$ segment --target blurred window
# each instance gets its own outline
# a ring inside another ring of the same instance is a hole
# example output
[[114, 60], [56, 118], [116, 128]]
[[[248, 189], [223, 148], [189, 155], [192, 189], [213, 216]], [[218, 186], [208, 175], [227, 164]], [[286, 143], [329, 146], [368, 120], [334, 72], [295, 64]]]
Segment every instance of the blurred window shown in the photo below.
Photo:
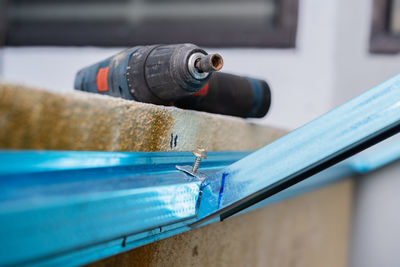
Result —
[[400, 34], [400, 0], [393, 0], [390, 12], [390, 31], [394, 34]]
[[374, 0], [373, 9], [373, 18], [371, 31], [370, 46], [370, 51], [373, 53], [396, 53], [400, 52], [400, 0]]
[[38, 0], [8, 0], [6, 30], [5, 41], [7, 45], [86, 45], [109, 46], [124, 46], [141, 44], [194, 42], [199, 45], [219, 47], [223, 46], [289, 47], [294, 47], [296, 34], [298, 6], [298, 0], [205, 0], [199, 1], [189, 0]]

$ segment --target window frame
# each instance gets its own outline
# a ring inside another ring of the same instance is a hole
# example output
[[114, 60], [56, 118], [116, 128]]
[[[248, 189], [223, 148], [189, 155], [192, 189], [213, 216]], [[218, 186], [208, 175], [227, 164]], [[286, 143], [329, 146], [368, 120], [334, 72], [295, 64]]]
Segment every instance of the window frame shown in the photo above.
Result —
[[389, 25], [389, 20], [391, 4], [391, 0], [373, 0], [373, 5], [372, 20], [370, 38], [370, 45], [369, 50], [371, 53], [382, 54], [392, 54], [400, 52], [400, 34], [396, 34], [390, 33], [388, 23]]
[[[86, 45], [105, 46], [129, 46], [158, 43], [168, 43], [168, 41], [164, 41], [162, 36], [166, 33], [153, 28], [149, 28], [150, 34], [143, 33], [147, 29], [140, 29], [137, 39], [131, 34], [128, 26], [124, 27], [122, 23], [118, 24], [103, 27], [101, 35], [94, 33], [87, 29], [78, 27], [79, 31], [75, 38], [70, 39], [77, 27], [72, 26], [66, 29], [65, 36], [56, 34], [57, 38], [51, 38], [51, 32], [55, 29], [47, 28], [39, 29], [37, 34], [32, 34], [28, 26], [25, 31], [20, 29], [10, 33], [6, 34], [6, 45], [18, 46], [27, 45], [35, 46], [42, 45], [46, 45], [67, 46], [71, 45], [78, 46]], [[206, 34], [206, 30], [200, 31], [196, 31], [196, 35], [190, 35], [190, 29], [185, 29], [174, 37], [175, 44], [189, 41], [203, 46], [214, 47], [249, 47], [272, 48], [294, 48], [296, 44], [296, 39], [298, 19], [298, 12], [299, 0], [275, 0], [279, 2], [276, 21], [277, 26], [270, 29], [266, 29], [258, 35], [257, 31], [252, 36], [252, 38], [238, 38], [234, 28], [227, 30], [232, 33], [232, 38], [222, 38], [216, 39], [211, 36]], [[109, 38], [103, 37], [116, 35], [117, 30], [120, 34], [119, 38]], [[40, 39], [33, 37], [39, 35], [43, 37]], [[220, 30], [226, 33], [226, 29], [221, 28]], [[124, 38], [120, 38], [123, 34]], [[218, 27], [215, 31], [218, 32]]]

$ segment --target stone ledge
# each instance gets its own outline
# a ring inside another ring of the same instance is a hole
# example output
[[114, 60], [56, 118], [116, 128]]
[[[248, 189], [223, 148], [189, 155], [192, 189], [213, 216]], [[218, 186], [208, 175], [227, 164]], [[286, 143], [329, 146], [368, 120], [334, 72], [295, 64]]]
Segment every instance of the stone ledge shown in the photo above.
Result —
[[195, 146], [200, 145], [210, 151], [219, 150], [253, 150], [261, 147], [284, 134], [284, 130], [249, 123], [243, 119], [194, 111], [183, 110], [177, 108], [152, 105], [110, 97], [81, 92], [66, 94], [57, 94], [26, 87], [2, 83], [0, 89], [0, 147], [5, 148], [33, 149], [68, 150], [141, 151], [164, 151], [175, 150], [183, 151], [192, 150]]

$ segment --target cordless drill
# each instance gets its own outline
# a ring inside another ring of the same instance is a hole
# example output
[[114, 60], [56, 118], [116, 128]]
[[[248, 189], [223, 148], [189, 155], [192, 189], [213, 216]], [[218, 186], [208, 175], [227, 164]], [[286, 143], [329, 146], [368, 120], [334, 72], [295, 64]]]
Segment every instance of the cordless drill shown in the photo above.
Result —
[[162, 45], [140, 46], [127, 49], [113, 56], [79, 71], [75, 79], [75, 89], [90, 92], [108, 95], [148, 103], [167, 105], [174, 105], [178, 107], [241, 117], [263, 117], [268, 111], [271, 99], [270, 90], [266, 81], [217, 72], [223, 67], [223, 58], [218, 54], [207, 54], [204, 50], [193, 44], [177, 44], [175, 45]]

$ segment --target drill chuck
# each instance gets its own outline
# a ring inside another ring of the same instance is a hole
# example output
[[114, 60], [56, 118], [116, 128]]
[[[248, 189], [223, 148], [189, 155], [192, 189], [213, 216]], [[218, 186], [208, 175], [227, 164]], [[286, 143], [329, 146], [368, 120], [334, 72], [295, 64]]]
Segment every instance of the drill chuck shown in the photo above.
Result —
[[207, 77], [211, 72], [217, 71], [221, 69], [223, 65], [223, 61], [222, 57], [218, 54], [205, 55], [201, 53], [195, 53], [190, 56], [188, 63], [188, 68], [193, 77], [197, 79], [203, 79]]

